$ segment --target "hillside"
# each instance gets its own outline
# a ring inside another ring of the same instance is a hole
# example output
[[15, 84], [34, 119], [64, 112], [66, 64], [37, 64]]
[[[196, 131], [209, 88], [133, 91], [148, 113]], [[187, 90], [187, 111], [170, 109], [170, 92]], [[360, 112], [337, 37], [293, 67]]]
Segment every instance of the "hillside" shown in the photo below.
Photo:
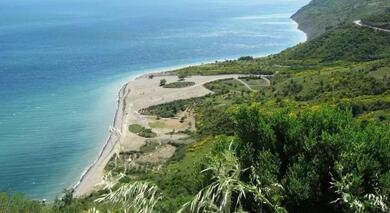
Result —
[[[251, 58], [218, 62], [197, 66], [192, 66], [174, 71], [184, 75], [194, 75], [199, 74], [204, 75], [227, 74], [239, 73], [246, 74], [261, 74], [268, 75], [276, 73], [290, 73], [303, 68], [309, 64], [314, 67], [323, 66], [329, 63], [337, 61], [343, 61], [343, 63], [362, 62], [375, 61], [381, 59], [388, 59], [390, 56], [390, 33], [382, 32], [378, 32], [372, 29], [357, 26], [352, 24], [338, 26], [309, 41], [287, 49], [278, 54], [262, 58]], [[370, 18], [373, 21], [378, 19]]]
[[386, 29], [390, 30], [390, 9], [387, 9], [385, 13], [383, 14], [377, 14], [363, 18], [362, 21], [364, 24], [375, 27]]
[[366, 61], [390, 57], [390, 46], [389, 48], [390, 38], [389, 33], [383, 32], [377, 32], [371, 29], [355, 26], [352, 24], [335, 27], [308, 42], [289, 49], [281, 53], [278, 57], [285, 57], [289, 59], [320, 59], [326, 61], [338, 60], [359, 61]]
[[355, 20], [362, 19], [369, 16], [388, 13], [388, 8], [390, 8], [390, 1], [382, 0], [314, 0], [293, 15], [292, 18], [299, 23], [299, 28], [307, 33], [309, 39], [312, 39], [320, 35], [325, 32], [330, 28], [340, 24], [351, 23]]

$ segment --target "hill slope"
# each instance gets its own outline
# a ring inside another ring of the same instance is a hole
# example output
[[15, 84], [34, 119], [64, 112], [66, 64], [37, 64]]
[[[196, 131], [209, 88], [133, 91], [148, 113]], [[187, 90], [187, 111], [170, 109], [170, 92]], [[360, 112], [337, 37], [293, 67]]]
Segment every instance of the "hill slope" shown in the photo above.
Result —
[[355, 20], [377, 14], [385, 14], [390, 6], [390, 1], [384, 0], [314, 0], [293, 15], [292, 18], [299, 23], [299, 28], [307, 33], [309, 39], [312, 39], [320, 35], [325, 32], [330, 28], [343, 23], [351, 23]]
[[324, 60], [325, 61], [338, 60], [365, 61], [383, 58], [390, 57], [390, 33], [382, 32], [378, 32], [372, 29], [351, 25], [344, 25], [336, 27], [311, 40], [311, 41], [301, 44], [282, 52], [280, 55], [292, 59], [311, 59], [315, 58]]

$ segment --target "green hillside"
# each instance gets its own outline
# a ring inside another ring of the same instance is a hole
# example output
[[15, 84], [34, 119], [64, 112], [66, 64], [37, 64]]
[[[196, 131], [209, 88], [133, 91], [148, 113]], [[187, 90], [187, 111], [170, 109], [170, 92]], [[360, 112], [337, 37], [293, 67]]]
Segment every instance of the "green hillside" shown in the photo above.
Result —
[[309, 39], [314, 38], [325, 32], [330, 28], [345, 23], [351, 23], [355, 20], [359, 20], [372, 15], [388, 13], [388, 8], [390, 8], [390, 1], [382, 0], [313, 0], [306, 6], [301, 9], [291, 17], [300, 24], [300, 29], [301, 29], [308, 34]]
[[348, 25], [343, 25], [330, 30], [309, 42], [297, 46], [289, 49], [281, 53], [282, 56], [289, 59], [319, 59], [327, 61], [338, 60], [361, 61], [366, 61], [390, 57], [390, 38], [389, 33], [383, 32], [375, 32], [374, 30], [360, 27], [350, 24]]
[[362, 22], [367, 25], [390, 30], [390, 8], [388, 8], [385, 13], [381, 13], [366, 17], [362, 19]]

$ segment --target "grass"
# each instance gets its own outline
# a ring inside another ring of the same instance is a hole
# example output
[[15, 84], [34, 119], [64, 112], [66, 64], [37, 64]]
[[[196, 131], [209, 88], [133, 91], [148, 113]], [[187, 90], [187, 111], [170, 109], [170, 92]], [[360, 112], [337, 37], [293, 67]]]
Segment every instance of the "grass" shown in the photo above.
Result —
[[129, 125], [129, 128], [128, 128], [130, 132], [137, 134], [139, 134], [142, 130], [143, 132], [144, 127], [138, 124], [133, 124]]
[[154, 122], [150, 122], [149, 125], [151, 128], [155, 128], [159, 129], [164, 128], [166, 127], [165, 123], [161, 121], [156, 121]]
[[195, 85], [195, 82], [177, 81], [179, 82], [175, 82], [163, 85], [163, 88], [182, 88], [189, 87]]
[[380, 69], [379, 69], [373, 72], [369, 73], [369, 75], [375, 78], [380, 80], [384, 78], [383, 77], [387, 75], [387, 77], [390, 77], [390, 67], [385, 67]]
[[157, 136], [158, 135], [151, 130], [153, 129], [148, 129], [138, 124], [133, 124], [129, 125], [129, 131], [142, 137], [148, 138], [152, 138]]
[[259, 90], [265, 87], [266, 86], [268, 86], [266, 81], [263, 79], [242, 79], [248, 86], [254, 90]]
[[5, 212], [3, 213], [12, 212], [29, 212], [34, 213], [53, 212], [49, 209], [51, 208], [46, 207], [43, 205], [38, 201], [30, 200], [26, 198], [19, 194], [12, 194], [0, 193], [0, 212]]
[[231, 92], [236, 92], [249, 91], [249, 89], [244, 85], [242, 83], [235, 79], [231, 78], [232, 79], [226, 79], [214, 81], [206, 84], [204, 86], [208, 89], [218, 94], [225, 94]]
[[141, 132], [138, 133], [139, 136], [146, 138], [153, 138], [157, 136], [157, 134], [156, 133], [151, 130], [153, 129], [148, 129], [144, 128]]
[[140, 113], [144, 115], [153, 115], [164, 118], [170, 118], [174, 117], [179, 113], [186, 110], [187, 108], [191, 108], [192, 106], [196, 104], [204, 98], [202, 97], [198, 97], [196, 98], [186, 99], [184, 100], [182, 99], [167, 103], [160, 104], [156, 105], [140, 110]]
[[161, 146], [158, 142], [154, 141], [147, 141], [141, 148], [140, 146], [140, 151], [144, 153], [146, 153], [151, 152], [155, 150], [159, 147], [161, 147]]

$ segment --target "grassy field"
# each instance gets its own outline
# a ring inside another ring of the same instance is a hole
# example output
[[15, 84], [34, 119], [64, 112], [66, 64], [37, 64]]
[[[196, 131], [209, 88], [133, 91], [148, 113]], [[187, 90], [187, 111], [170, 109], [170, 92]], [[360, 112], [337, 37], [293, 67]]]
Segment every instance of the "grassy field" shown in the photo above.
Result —
[[224, 80], [220, 80], [208, 83], [204, 85], [206, 88], [218, 94], [223, 94], [231, 92], [242, 92], [242, 91], [246, 92], [250, 90], [244, 85], [242, 83], [235, 79], [222, 79]]
[[255, 79], [245, 78], [247, 79], [242, 79], [251, 89], [259, 91], [260, 90], [265, 88], [263, 87], [269, 86], [265, 80], [263, 79]]
[[130, 132], [137, 134], [144, 130], [144, 127], [138, 124], [130, 124], [128, 128]]

